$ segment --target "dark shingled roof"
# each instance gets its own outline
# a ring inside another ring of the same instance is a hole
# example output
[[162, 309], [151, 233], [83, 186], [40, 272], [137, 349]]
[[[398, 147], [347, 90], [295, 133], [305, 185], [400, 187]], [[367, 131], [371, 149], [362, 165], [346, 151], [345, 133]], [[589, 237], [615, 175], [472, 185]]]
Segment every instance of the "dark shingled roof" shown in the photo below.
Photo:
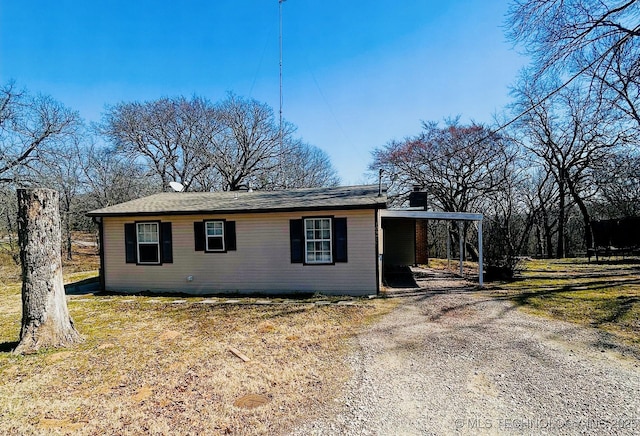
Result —
[[361, 186], [299, 189], [292, 190], [248, 192], [244, 191], [222, 192], [166, 192], [149, 196], [88, 212], [87, 216], [125, 216], [214, 213], [249, 213], [303, 210], [342, 209], [386, 209], [386, 193], [378, 197], [378, 185], [363, 185]]

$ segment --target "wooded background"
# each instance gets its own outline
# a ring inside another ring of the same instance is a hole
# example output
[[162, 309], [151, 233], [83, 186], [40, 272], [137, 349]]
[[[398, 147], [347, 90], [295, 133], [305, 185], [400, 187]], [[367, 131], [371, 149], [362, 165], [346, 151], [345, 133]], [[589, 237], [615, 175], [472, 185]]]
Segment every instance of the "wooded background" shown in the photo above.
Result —
[[[640, 23], [639, 1], [555, 0], [513, 1], [507, 19], [507, 38], [531, 56], [531, 64], [522, 70], [512, 89], [513, 102], [495, 117], [495, 125], [461, 124], [458, 118], [423, 122], [421, 134], [371, 145], [372, 155], [369, 178], [376, 183], [380, 168], [393, 205], [404, 205], [414, 185], [427, 192], [427, 205], [432, 210], [484, 213], [486, 262], [503, 263], [520, 256], [559, 257], [582, 255], [594, 244], [590, 221], [638, 216], [640, 205]], [[126, 102], [107, 108], [100, 123], [88, 125], [73, 111], [50, 97], [30, 93], [11, 81], [0, 88], [0, 249], [11, 251], [16, 261], [16, 188], [46, 186], [60, 191], [64, 255], [71, 257], [71, 230], [93, 230], [92, 224], [84, 212], [167, 189], [169, 181], [180, 181], [188, 191], [207, 191], [249, 189], [263, 190], [328, 186], [341, 182], [325, 151], [296, 137], [292, 123], [278, 124], [271, 106], [230, 93], [223, 100], [214, 103], [203, 97], [172, 97], [143, 102]], [[433, 252], [442, 252], [445, 230], [440, 226], [431, 227]], [[474, 229], [468, 228], [472, 240]]]

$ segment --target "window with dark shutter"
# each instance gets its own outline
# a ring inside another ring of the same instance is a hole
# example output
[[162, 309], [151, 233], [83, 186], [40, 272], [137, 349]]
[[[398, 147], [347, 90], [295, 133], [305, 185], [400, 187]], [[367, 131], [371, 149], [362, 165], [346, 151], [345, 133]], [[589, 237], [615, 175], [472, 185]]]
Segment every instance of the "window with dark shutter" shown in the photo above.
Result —
[[304, 263], [304, 249], [303, 240], [304, 236], [303, 221], [302, 219], [298, 219], [294, 220], [290, 220], [290, 241], [291, 259], [291, 263]]
[[172, 243], [172, 228], [170, 222], [150, 221], [148, 222], [125, 223], [125, 259], [126, 263], [135, 263], [139, 265], [159, 265], [173, 262]]
[[204, 251], [208, 253], [224, 253], [228, 251], [233, 251], [237, 250], [236, 235], [236, 225], [235, 221], [217, 220], [204, 220], [206, 221], [194, 222], [194, 239], [195, 251]]
[[137, 246], [136, 225], [133, 223], [127, 223], [124, 225], [125, 235], [126, 263], [137, 263]]
[[195, 251], [205, 251], [205, 225], [203, 221], [194, 222], [194, 233]]
[[172, 229], [171, 222], [161, 222], [161, 240], [162, 244], [161, 249], [161, 261], [164, 263], [173, 263], [172, 242]]
[[227, 251], [236, 251], [236, 225], [235, 221], [225, 221], [225, 229], [224, 233], [225, 245]]
[[291, 263], [303, 263], [307, 265], [323, 265], [348, 261], [347, 236], [347, 218], [321, 217], [312, 217], [302, 219], [290, 220], [290, 231]]
[[334, 234], [334, 262], [347, 262], [347, 218], [333, 218]]

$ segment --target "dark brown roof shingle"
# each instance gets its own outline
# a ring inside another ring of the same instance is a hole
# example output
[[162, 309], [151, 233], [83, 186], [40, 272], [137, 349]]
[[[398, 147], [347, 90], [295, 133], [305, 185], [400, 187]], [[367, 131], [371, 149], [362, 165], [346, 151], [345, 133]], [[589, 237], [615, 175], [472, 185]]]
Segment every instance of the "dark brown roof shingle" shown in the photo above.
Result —
[[213, 213], [248, 213], [299, 210], [342, 209], [385, 209], [387, 198], [385, 193], [378, 197], [378, 185], [362, 185], [360, 186], [296, 189], [292, 190], [248, 192], [244, 191], [222, 192], [170, 192], [160, 193], [88, 212], [87, 216], [124, 216]]

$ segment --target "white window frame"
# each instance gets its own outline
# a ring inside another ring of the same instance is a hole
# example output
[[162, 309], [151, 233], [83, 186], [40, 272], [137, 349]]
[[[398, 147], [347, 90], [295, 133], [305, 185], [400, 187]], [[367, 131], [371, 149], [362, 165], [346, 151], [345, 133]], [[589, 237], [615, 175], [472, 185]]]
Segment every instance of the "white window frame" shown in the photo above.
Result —
[[[310, 264], [333, 264], [333, 234], [332, 217], [313, 217], [304, 219], [304, 243], [305, 263]], [[328, 242], [328, 250], [323, 248], [317, 249], [317, 244], [322, 244]], [[328, 253], [328, 259], [325, 258], [317, 259], [317, 254], [323, 254]], [[326, 228], [322, 228], [322, 223], [327, 222], [329, 226]], [[309, 250], [309, 244], [314, 244], [314, 250]], [[328, 231], [328, 238], [323, 234]], [[315, 226], [320, 222], [320, 228]], [[312, 232], [311, 238], [308, 232]]]
[[[205, 222], [205, 252], [226, 252], [225, 235], [225, 220], [210, 220]], [[214, 248], [209, 248], [209, 237], [220, 237], [222, 242], [222, 249]], [[209, 235], [209, 225], [210, 223], [214, 225], [219, 224], [221, 232], [220, 234], [215, 234]]]
[[[136, 239], [137, 261], [138, 264], [157, 265], [161, 263], [160, 250], [160, 223], [156, 221], [150, 222], [136, 222]], [[155, 245], [157, 254], [157, 261], [150, 262], [146, 261], [142, 261], [140, 251], [140, 245], [150, 246]], [[145, 240], [147, 234], [153, 235], [155, 234], [155, 241], [141, 241], [141, 235], [145, 236]], [[145, 228], [148, 226], [155, 227], [155, 232], [152, 232], [148, 233]], [[141, 226], [143, 226], [143, 230], [141, 232]]]

